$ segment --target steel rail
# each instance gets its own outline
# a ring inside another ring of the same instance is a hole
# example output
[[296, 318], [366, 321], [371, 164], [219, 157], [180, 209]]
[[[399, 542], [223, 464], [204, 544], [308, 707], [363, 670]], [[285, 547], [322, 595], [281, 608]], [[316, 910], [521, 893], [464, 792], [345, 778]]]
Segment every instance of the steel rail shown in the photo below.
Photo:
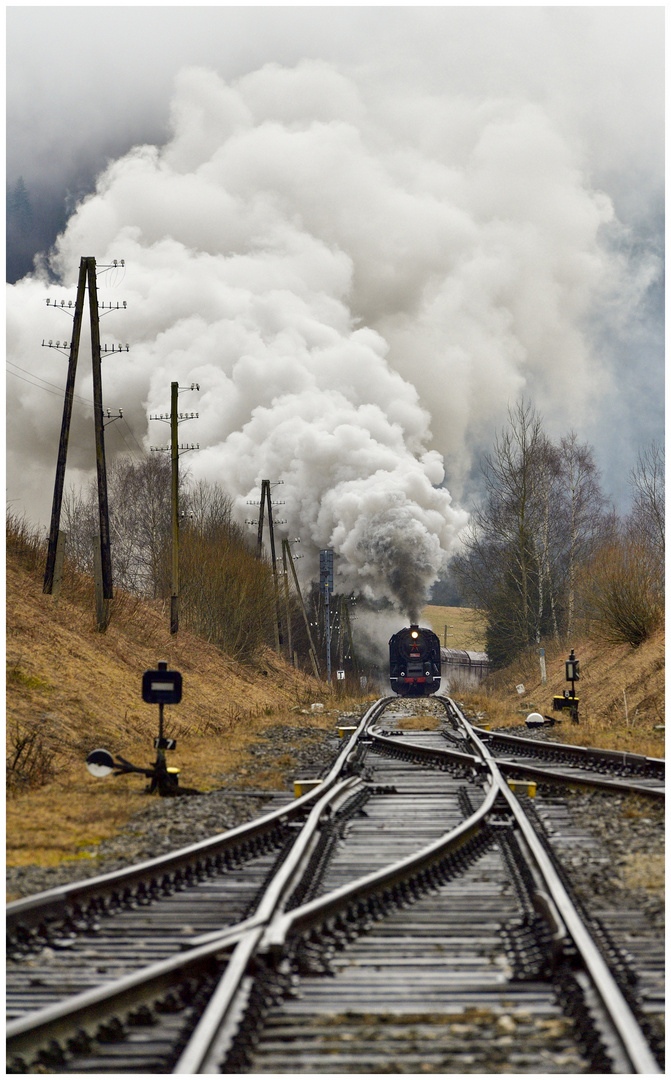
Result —
[[623, 778], [616, 778], [610, 779], [596, 775], [576, 775], [570, 772], [564, 771], [559, 766], [554, 768], [540, 765], [532, 765], [495, 758], [499, 769], [506, 774], [517, 774], [538, 780], [542, 782], [558, 782], [569, 785], [598, 788], [618, 793], [632, 793], [646, 795], [656, 798], [665, 799], [665, 787], [654, 787]]
[[612, 1031], [619, 1043], [620, 1061], [624, 1071], [640, 1074], [658, 1074], [660, 1070], [635, 1017], [583, 922], [553, 865], [517, 800], [502, 777], [497, 763], [486, 745], [476, 734], [456, 705], [452, 702], [466, 731], [471, 733], [474, 742], [490, 766], [498, 788], [507, 800], [510, 809], [566, 927], [577, 949], [610, 1023]]
[[481, 771], [483, 766], [481, 757], [448, 747], [430, 747], [415, 743], [400, 736], [391, 736], [380, 731], [371, 725], [368, 729], [367, 733], [374, 743], [387, 749], [393, 755], [395, 750], [405, 750], [417, 759], [429, 762], [435, 762], [441, 760], [448, 761]]
[[[516, 774], [543, 781], [599, 788], [616, 792], [632, 792], [659, 798], [665, 798], [665, 787], [654, 787], [623, 778], [608, 778], [598, 775], [579, 775], [567, 770], [571, 767], [534, 765], [497, 758], [494, 753], [493, 757], [501, 771], [506, 774]], [[405, 751], [419, 760], [448, 760], [466, 767], [471, 766], [477, 771], [482, 769], [482, 760], [478, 757], [450, 747], [429, 747], [413, 742], [411, 738], [400, 736], [391, 736], [369, 726], [368, 733], [374, 742], [388, 749], [391, 753]], [[589, 763], [585, 760], [583, 767], [588, 768]], [[529, 744], [534, 744], [534, 740], [526, 740]], [[488, 744], [488, 740], [482, 739], [483, 743]]]
[[[481, 827], [502, 794], [519, 831], [537, 883], [536, 899], [538, 909], [550, 924], [556, 948], [568, 936], [576, 947], [611, 1031], [609, 1051], [617, 1071], [656, 1075], [660, 1071], [634, 1016], [572, 902], [550, 860], [487, 747], [475, 734], [459, 711], [459, 721], [473, 742], [490, 777], [488, 794], [478, 811], [455, 829], [419, 852], [381, 870], [359, 879], [286, 913], [274, 916], [258, 943], [258, 954], [282, 955], [290, 936], [298, 935], [357, 901], [407, 879], [439, 859]], [[226, 1019], [236, 1012], [236, 1001], [242, 991], [243, 971], [236, 987], [229, 983], [227, 997], [218, 1018], [211, 1014], [208, 1041], [200, 1041], [197, 1036], [175, 1072], [218, 1072], [217, 1055], [222, 1055], [234, 1033], [234, 1025], [226, 1025]]]
[[6, 1024], [6, 1057], [8, 1061], [28, 1055], [32, 1059], [42, 1050], [47, 1049], [55, 1042], [61, 1044], [82, 1032], [94, 1037], [101, 1023], [106, 1022], [117, 1009], [127, 1013], [156, 999], [171, 990], [190, 974], [202, 975], [205, 966], [221, 957], [249, 933], [241, 925], [220, 936], [217, 941], [185, 953], [177, 953], [166, 959], [125, 976], [47, 1007], [27, 1014]]
[[[327, 809], [333, 814], [358, 788], [364, 787], [358, 777], [347, 778], [322, 797], [312, 811], [297, 841], [264, 895], [255, 918], [258, 925], [247, 932], [237, 945], [234, 954], [173, 1071], [193, 1075], [203, 1071], [218, 1071], [203, 1066], [219, 1054], [225, 1028], [246, 974], [249, 963], [259, 947], [267, 925], [283, 911], [292, 893], [306, 870], [321, 818]], [[219, 935], [213, 933], [192, 941], [215, 943]]]
[[569, 743], [560, 743], [549, 740], [533, 739], [500, 731], [492, 732], [475, 725], [471, 725], [475, 733], [483, 742], [493, 744], [498, 743], [516, 748], [523, 753], [527, 751], [538, 757], [555, 754], [560, 757], [569, 758], [577, 763], [584, 759], [598, 758], [605, 764], [639, 772], [646, 772], [650, 775], [663, 779], [665, 775], [665, 759], [653, 758], [624, 751], [587, 747]]
[[[444, 858], [447, 853], [458, 849], [481, 829], [497, 797], [497, 791], [493, 788], [482, 805], [473, 815], [454, 829], [420, 851], [380, 870], [360, 878], [286, 913], [278, 910], [269, 921], [261, 936], [255, 939], [255, 952], [260, 956], [274, 954], [281, 955], [288, 937], [321, 922], [333, 912], [342, 910], [347, 904], [376, 893]], [[239, 1016], [242, 1010], [239, 996], [245, 996], [247, 989], [244, 984], [247, 968], [239, 964], [236, 970], [236, 978], [224, 978], [216, 992], [217, 1004], [204, 1015], [174, 1069], [173, 1073], [195, 1075], [220, 1071], [218, 1064], [235, 1032], [235, 1025], [230, 1020]], [[251, 938], [247, 945], [247, 962], [252, 959]], [[241, 958], [246, 953], [242, 941], [239, 946]]]
[[[312, 811], [286, 859], [267, 888], [256, 912], [248, 922], [254, 925], [265, 924], [279, 911], [283, 911], [291, 893], [307, 865], [317, 840], [318, 827], [321, 817], [327, 809], [333, 813], [363, 785], [359, 777], [351, 777], [344, 780], [330, 791], [324, 794]], [[217, 940], [228, 931], [224, 929], [191, 938], [184, 944], [188, 948], [196, 948]]]
[[[300, 933], [344, 906], [403, 880], [445, 857], [447, 851], [464, 844], [481, 829], [495, 802], [502, 793], [518, 825], [551, 902], [553, 929], [565, 927], [581, 955], [603, 1006], [609, 1016], [621, 1050], [617, 1064], [625, 1071], [656, 1073], [660, 1072], [629, 1008], [573, 906], [547, 856], [504, 779], [489, 749], [478, 737], [453, 702], [446, 699], [455, 710], [460, 725], [477, 747], [479, 758], [445, 750], [490, 771], [492, 779], [482, 806], [465, 822], [418, 853], [285, 913], [284, 908], [308, 862], [315, 832], [325, 810], [347, 801], [361, 784], [357, 777], [338, 782], [339, 774], [356, 753], [356, 744], [391, 699], [386, 697], [370, 707], [320, 786], [290, 805], [292, 809], [316, 802], [273, 886], [272, 896], [264, 899], [256, 915], [224, 931], [190, 940], [188, 950], [127, 977], [15, 1021], [7, 1027], [8, 1047], [18, 1057], [23, 1052], [35, 1053], [37, 1037], [40, 1046], [70, 1036], [73, 1030], [93, 1031], [103, 1018], [108, 1018], [112, 1002], [127, 1009], [179, 981], [179, 971], [222, 961], [231, 953], [225, 970], [204, 1013], [173, 1072], [186, 1073], [219, 1071], [216, 1065], [235, 1032], [251, 987], [249, 968], [253, 957], [279, 953], [288, 936]], [[38, 1036], [30, 1023], [40, 1016], [44, 1024]], [[287, 813], [287, 807], [265, 817], [274, 818]], [[147, 974], [153, 982], [148, 992], [146, 985]], [[203, 847], [193, 845], [186, 852]]]
[[315, 788], [291, 802], [252, 821], [172, 852], [106, 874], [56, 887], [9, 903], [6, 907], [6, 928], [9, 936], [19, 926], [29, 929], [50, 920], [63, 921], [69, 909], [127, 890], [154, 884], [159, 879], [170, 881], [175, 875], [194, 866], [201, 860], [206, 860], [236, 849], [241, 844], [257, 840], [300, 816], [328, 789], [336, 782], [349, 756], [355, 748], [361, 733], [389, 699], [385, 698], [373, 703], [341, 750], [328, 773]]
[[[322, 815], [327, 810], [336, 810], [363, 785], [357, 776], [338, 781], [338, 773], [346, 763], [351, 747], [351, 739], [342, 751], [323, 784], [292, 804], [292, 809], [302, 809], [307, 803], [316, 801], [293, 846], [265, 894], [257, 912], [242, 923], [203, 937], [203, 941], [186, 943], [187, 949], [127, 976], [21, 1017], [6, 1026], [7, 1054], [16, 1058], [28, 1053], [34, 1055], [55, 1041], [60, 1042], [82, 1031], [91, 1035], [114, 1010], [129, 1011], [171, 989], [185, 977], [184, 973], [220, 957], [229, 948], [234, 947], [232, 972], [240, 967], [240, 957], [260, 935], [263, 928], [277, 909], [281, 910], [289, 897], [296, 879], [305, 869]], [[364, 731], [369, 717], [376, 714], [376, 702], [363, 719], [357, 731]], [[225, 973], [223, 979], [228, 986], [234, 976]], [[200, 849], [200, 844], [185, 850]]]
[[311, 900], [291, 911], [276, 917], [268, 927], [260, 947], [264, 951], [276, 951], [281, 948], [292, 933], [299, 933], [322, 921], [335, 911], [341, 911], [348, 903], [363, 899], [388, 887], [405, 880], [414, 873], [420, 872], [459, 848], [481, 830], [492, 810], [497, 797], [497, 790], [492, 786], [480, 807], [470, 816], [453, 829], [417, 852], [379, 870], [347, 883], [323, 896]]

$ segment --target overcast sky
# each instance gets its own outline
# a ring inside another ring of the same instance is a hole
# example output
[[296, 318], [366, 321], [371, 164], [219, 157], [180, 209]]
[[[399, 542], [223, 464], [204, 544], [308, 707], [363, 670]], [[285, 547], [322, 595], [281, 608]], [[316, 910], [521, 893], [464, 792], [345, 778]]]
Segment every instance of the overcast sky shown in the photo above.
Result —
[[[595, 449], [607, 493], [626, 506], [626, 477], [640, 447], [663, 437], [663, 144], [664, 8], [290, 7], [19, 7], [7, 8], [7, 176], [10, 186], [22, 175], [31, 198], [73, 207], [107, 167], [96, 194], [71, 220], [50, 268], [72, 292], [79, 256], [124, 257], [136, 309], [119, 332], [137, 348], [131, 371], [105, 369], [106, 399], [125, 408], [134, 440], [152, 442], [147, 418], [176, 369], [186, 378], [206, 356], [219, 390], [193, 434], [205, 451], [192, 468], [214, 478], [226, 467], [241, 498], [271, 461], [314, 491], [312, 540], [333, 544], [333, 523], [377, 500], [373, 475], [406, 475], [397, 495], [443, 552], [451, 547], [464, 518], [479, 458], [516, 395], [526, 392], [546, 416], [553, 436], [574, 427]], [[42, 337], [58, 334], [44, 306], [44, 272], [9, 287], [8, 500], [37, 519], [48, 520], [61, 409], [53, 384], [63, 385], [65, 365], [39, 348]], [[279, 451], [270, 434], [334, 407], [344, 394], [347, 440], [320, 432], [339, 462], [366, 455], [362, 489], [352, 490], [352, 467], [344, 467], [335, 492], [330, 458], [319, 475], [300, 475], [288, 433]], [[221, 288], [208, 313], [198, 310], [202, 283], [190, 311], [201, 319], [183, 335], [186, 311], [170, 316], [202, 273]], [[247, 396], [245, 387], [253, 375], [266, 382], [261, 354], [271, 357], [275, 395]], [[315, 348], [340, 350], [331, 383], [314, 373]], [[376, 379], [342, 390], [345, 364], [363, 365]], [[441, 481], [441, 460], [450, 497], [438, 506], [430, 490]], [[212, 338], [223, 354], [238, 333], [238, 358], [210, 355]], [[79, 479], [89, 467], [84, 452], [72, 451]], [[73, 433], [86, 442], [90, 419], [84, 412]], [[389, 430], [376, 429], [368, 411], [384, 413]], [[340, 540], [344, 552], [362, 542], [354, 531]], [[242, 452], [251, 463], [246, 472], [235, 465]], [[140, 142], [156, 149], [128, 154]], [[399, 426], [405, 441], [392, 452]]]

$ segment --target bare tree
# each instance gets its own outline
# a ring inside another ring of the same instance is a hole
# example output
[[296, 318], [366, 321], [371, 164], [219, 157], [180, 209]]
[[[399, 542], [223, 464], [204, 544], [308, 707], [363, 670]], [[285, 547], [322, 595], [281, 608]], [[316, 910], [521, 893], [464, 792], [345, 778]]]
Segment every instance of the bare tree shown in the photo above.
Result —
[[93, 575], [93, 540], [99, 530], [97, 493], [97, 488], [91, 483], [86, 490], [82, 491], [72, 488], [66, 490], [63, 497], [61, 527], [67, 534], [67, 556], [80, 571]]
[[509, 425], [496, 435], [492, 452], [485, 456], [482, 466], [486, 495], [483, 505], [473, 514], [471, 528], [465, 542], [465, 553], [453, 563], [453, 567], [466, 593], [487, 616], [487, 648], [495, 663], [505, 663], [520, 650], [536, 640], [543, 629], [549, 589], [552, 518], [549, 509], [557, 458], [543, 431], [541, 417], [525, 399], [520, 399], [509, 411]]
[[[168, 584], [167, 546], [170, 538], [170, 462], [165, 458], [153, 455], [139, 461], [119, 458], [108, 469], [108, 496], [110, 515], [110, 540], [115, 584], [122, 589], [154, 598], [164, 595]], [[93, 482], [81, 493], [70, 488], [64, 499], [64, 526], [68, 534], [68, 551], [80, 570], [92, 573], [92, 541], [98, 531], [97, 516], [97, 487]]]
[[573, 626], [575, 615], [576, 567], [589, 556], [604, 519], [604, 504], [590, 447], [579, 444], [573, 431], [556, 446], [545, 436], [541, 416], [522, 398], [509, 411], [509, 425], [495, 437], [493, 451], [484, 458], [485, 501], [473, 514], [470, 529], [465, 538], [463, 554], [454, 560], [451, 568], [471, 602], [486, 614], [487, 623], [487, 648], [494, 663], [506, 663], [521, 650], [549, 635], [556, 638]]
[[665, 540], [665, 456], [664, 447], [654, 441], [647, 449], [639, 453], [636, 465], [630, 474], [630, 483], [634, 493], [634, 501], [629, 526], [640, 542], [645, 544], [656, 562], [660, 579], [663, 583]]
[[[232, 521], [232, 499], [218, 485], [205, 482], [190, 483], [186, 470], [180, 476], [180, 601], [184, 624], [234, 656], [249, 658], [272, 634], [274, 604], [270, 566], [256, 557], [240, 527]], [[152, 455], [139, 462], [119, 458], [108, 471], [111, 543], [115, 582], [119, 588], [157, 599], [170, 595], [171, 517], [171, 462], [165, 455]], [[64, 504], [70, 554], [80, 569], [92, 573], [92, 540], [97, 530], [97, 489], [94, 483], [85, 492], [68, 491]]]
[[562, 481], [565, 501], [567, 505], [568, 527], [565, 535], [566, 557], [566, 632], [570, 637], [574, 630], [576, 575], [578, 567], [590, 556], [602, 525], [605, 502], [599, 484], [599, 474], [595, 464], [591, 447], [579, 444], [576, 432], [572, 430], [561, 440], [560, 450]]

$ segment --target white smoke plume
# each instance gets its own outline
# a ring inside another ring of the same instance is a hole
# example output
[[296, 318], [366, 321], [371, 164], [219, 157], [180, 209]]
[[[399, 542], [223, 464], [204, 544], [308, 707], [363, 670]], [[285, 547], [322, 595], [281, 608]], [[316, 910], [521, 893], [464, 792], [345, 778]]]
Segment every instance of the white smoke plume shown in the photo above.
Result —
[[[321, 61], [305, 61], [290, 69], [270, 64], [230, 85], [210, 69], [188, 68], [177, 79], [171, 117], [171, 135], [164, 147], [140, 146], [110, 165], [61, 235], [50, 263], [61, 284], [48, 287], [37, 273], [8, 290], [9, 359], [57, 383], [43, 356], [35, 364], [36, 338], [57, 333], [45, 315], [43, 296], [72, 299], [81, 256], [95, 256], [99, 265], [125, 259], [124, 280], [99, 279], [100, 300], [127, 300], [127, 311], [102, 325], [132, 349], [104, 363], [105, 404], [121, 406], [134, 432], [150, 446], [166, 435], [147, 417], [167, 410], [170, 382], [200, 383], [200, 393], [179, 399], [201, 418], [180, 432], [202, 448], [189, 459], [193, 475], [220, 482], [235, 496], [242, 519], [263, 478], [284, 483], [275, 490], [288, 535], [302, 537], [308, 574], [315, 575], [319, 547], [336, 551], [336, 589], [391, 600], [413, 620], [466, 522], [443, 482], [459, 495], [475, 449], [487, 444], [510, 403], [524, 390], [548, 414], [561, 407], [565, 421], [579, 427], [608, 388], [608, 373], [588, 344], [584, 328], [593, 306], [616, 287], [620, 268], [600, 238], [614, 213], [607, 195], [591, 189], [562, 133], [540, 106], [519, 100], [419, 93], [377, 98], [358, 80]], [[48, 489], [58, 435], [59, 399], [36, 417], [33, 396], [23, 386], [10, 400], [9, 452]], [[90, 374], [81, 377], [77, 392], [90, 399]], [[581, 393], [565, 408], [578, 377]]]

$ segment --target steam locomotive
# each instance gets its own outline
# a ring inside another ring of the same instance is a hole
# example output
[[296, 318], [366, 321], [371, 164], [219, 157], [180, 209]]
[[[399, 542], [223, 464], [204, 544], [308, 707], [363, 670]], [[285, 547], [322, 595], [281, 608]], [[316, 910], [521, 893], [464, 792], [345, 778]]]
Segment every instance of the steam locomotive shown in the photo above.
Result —
[[441, 658], [439, 637], [430, 630], [414, 624], [401, 630], [392, 636], [389, 641], [390, 667], [390, 680], [392, 690], [400, 696], [427, 696], [438, 691], [441, 681]]

